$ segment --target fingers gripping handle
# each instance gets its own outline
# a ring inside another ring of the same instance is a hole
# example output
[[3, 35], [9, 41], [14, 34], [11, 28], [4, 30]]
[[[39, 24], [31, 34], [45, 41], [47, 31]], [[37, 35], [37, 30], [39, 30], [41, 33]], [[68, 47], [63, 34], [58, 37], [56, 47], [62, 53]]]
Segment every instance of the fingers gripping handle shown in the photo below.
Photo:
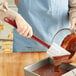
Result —
[[[33, 34], [31, 38], [36, 41], [43, 45], [44, 46], [49, 49], [50, 47], [50, 45], [49, 45], [45, 42], [36, 36], [34, 35]], [[6, 18], [5, 16], [4, 21], [8, 23], [14, 27], [17, 28], [16, 22], [14, 21], [13, 21], [7, 17]]]

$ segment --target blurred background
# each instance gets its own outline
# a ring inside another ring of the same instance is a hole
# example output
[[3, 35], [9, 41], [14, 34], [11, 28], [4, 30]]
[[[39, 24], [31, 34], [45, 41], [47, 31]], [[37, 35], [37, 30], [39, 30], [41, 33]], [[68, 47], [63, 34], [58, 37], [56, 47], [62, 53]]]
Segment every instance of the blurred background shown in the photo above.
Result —
[[[8, 24], [4, 22], [0, 21], [0, 53], [9, 53], [13, 52], [13, 27]], [[8, 5], [10, 9], [12, 9], [16, 11], [18, 11], [18, 10], [15, 4], [14, 0], [6, 0], [8, 1]]]

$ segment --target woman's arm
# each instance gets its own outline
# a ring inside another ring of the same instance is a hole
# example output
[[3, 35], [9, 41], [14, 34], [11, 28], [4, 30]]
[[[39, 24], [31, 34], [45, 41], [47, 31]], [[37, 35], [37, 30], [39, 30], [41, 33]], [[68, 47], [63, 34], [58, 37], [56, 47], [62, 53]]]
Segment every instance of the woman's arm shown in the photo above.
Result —
[[70, 7], [69, 18], [70, 16], [71, 25], [72, 27], [76, 27], [76, 0], [69, 0]]
[[8, 3], [4, 1], [6, 0], [2, 0], [0, 7], [0, 19], [3, 20], [4, 20], [4, 17], [7, 17], [12, 19], [13, 21], [14, 19], [17, 25], [17, 30], [19, 33], [21, 35], [25, 37], [30, 38], [33, 34], [32, 28], [25, 20], [20, 14], [8, 8], [7, 9], [8, 5], [5, 4]]

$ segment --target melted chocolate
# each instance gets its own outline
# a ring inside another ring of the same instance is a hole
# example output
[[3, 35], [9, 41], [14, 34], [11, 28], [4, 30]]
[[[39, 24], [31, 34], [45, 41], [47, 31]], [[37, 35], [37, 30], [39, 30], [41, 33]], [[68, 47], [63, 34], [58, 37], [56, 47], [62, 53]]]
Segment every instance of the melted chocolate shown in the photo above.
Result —
[[[75, 34], [71, 34], [67, 36], [67, 38], [66, 36], [62, 42], [61, 47], [62, 47], [71, 53], [71, 55], [68, 59], [68, 56], [64, 56], [56, 57], [54, 59], [54, 66], [50, 64], [48, 64], [34, 71], [36, 73], [40, 75], [41, 76], [60, 76], [66, 72], [67, 72], [66, 69], [62, 71], [60, 68], [60, 66], [63, 62], [65, 64], [66, 63], [70, 63], [70, 58], [73, 58], [74, 53], [75, 55], [76, 49], [76, 35]], [[74, 61], [74, 60], [73, 59], [73, 61]], [[76, 60], [75, 59], [75, 61], [76, 61]]]
[[[72, 63], [72, 60], [70, 60], [72, 57], [74, 63], [76, 60], [76, 58], [73, 59], [73, 57], [76, 51], [76, 34], [71, 34], [67, 36], [66, 36], [62, 42], [61, 46], [65, 49], [71, 53], [71, 55], [69, 56], [65, 56], [55, 57], [54, 60], [54, 65], [55, 71], [59, 71], [60, 69], [59, 70], [60, 65], [64, 63], [65, 64]], [[74, 59], [75, 59], [75, 60], [74, 61]]]
[[62, 47], [71, 53], [70, 59], [75, 53], [76, 51], [76, 34], [71, 34], [66, 37], [64, 39], [61, 45]]
[[60, 76], [66, 72], [60, 72], [62, 71], [56, 72], [54, 70], [54, 66], [50, 64], [47, 64], [42, 67], [34, 71], [32, 71], [40, 75], [41, 76]]

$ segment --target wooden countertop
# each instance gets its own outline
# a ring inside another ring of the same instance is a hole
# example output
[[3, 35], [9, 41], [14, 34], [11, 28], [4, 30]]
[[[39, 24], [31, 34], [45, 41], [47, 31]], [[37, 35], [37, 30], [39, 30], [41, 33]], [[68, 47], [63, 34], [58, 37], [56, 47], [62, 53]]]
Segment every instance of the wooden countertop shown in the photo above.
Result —
[[35, 53], [13, 53], [7, 54], [9, 53], [5, 54], [0, 54], [0, 76], [24, 76], [24, 67], [38, 61], [47, 57], [48, 57], [47, 53], [46, 52], [42, 52], [38, 53], [39, 52]]

